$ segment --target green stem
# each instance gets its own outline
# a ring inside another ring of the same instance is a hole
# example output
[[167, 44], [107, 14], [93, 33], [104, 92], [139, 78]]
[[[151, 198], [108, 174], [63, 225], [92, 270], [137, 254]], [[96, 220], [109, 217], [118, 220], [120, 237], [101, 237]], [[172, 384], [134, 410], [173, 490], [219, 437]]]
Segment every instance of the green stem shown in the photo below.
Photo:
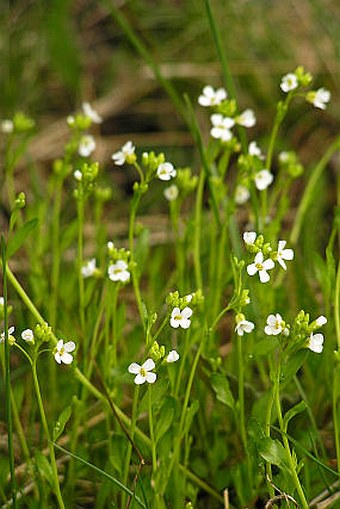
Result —
[[7, 289], [7, 277], [6, 246], [5, 240], [3, 236], [1, 236], [1, 256], [3, 271], [3, 286], [4, 308], [4, 325], [5, 347], [5, 387], [6, 409], [7, 431], [8, 453], [8, 458], [10, 474], [11, 490], [13, 507], [17, 509], [17, 491], [15, 475], [14, 462], [13, 433], [13, 421], [11, 399], [12, 388], [11, 387], [11, 376], [10, 353], [10, 348], [8, 336], [8, 313], [7, 304], [8, 300]]
[[[84, 279], [81, 272], [83, 261], [83, 235], [84, 213], [84, 203], [83, 199], [79, 196], [77, 203], [78, 229], [78, 248], [77, 265], [78, 279], [79, 301], [79, 314], [81, 331], [82, 337], [85, 333], [85, 302], [84, 283]], [[87, 340], [84, 345], [87, 346]], [[86, 351], [84, 351], [85, 357], [86, 355]]]
[[[123, 470], [123, 484], [127, 487], [129, 470], [131, 460], [132, 448], [132, 444], [131, 442], [133, 439], [135, 434], [136, 428], [137, 414], [138, 410], [139, 392], [140, 387], [138, 384], [135, 388], [133, 401], [132, 408], [132, 413], [129, 432], [131, 440], [127, 445], [127, 450]], [[126, 497], [124, 493], [122, 503], [122, 508], [125, 506]], [[151, 440], [150, 445], [151, 447]]]
[[203, 194], [205, 181], [205, 173], [202, 168], [200, 173], [199, 178], [196, 197], [195, 210], [194, 235], [194, 249], [193, 253], [196, 287], [198, 289], [202, 289], [203, 287], [201, 265], [201, 258], [200, 254], [201, 248], [200, 244], [201, 242], [201, 233], [202, 211]]
[[152, 395], [151, 390], [152, 392], [152, 387], [149, 383], [147, 390], [148, 388], [148, 405], [149, 423], [149, 427], [151, 443], [152, 465], [152, 469], [153, 473], [156, 473], [157, 467], [156, 445], [155, 439], [154, 426], [153, 420], [152, 401]]
[[41, 392], [38, 379], [36, 363], [36, 359], [34, 359], [32, 363], [32, 369], [33, 381], [38, 402], [38, 404], [41, 420], [46, 438], [48, 442], [53, 478], [55, 495], [56, 495], [60, 509], [65, 509], [65, 507], [61, 493], [59, 484], [58, 473], [55, 455], [54, 447], [52, 443], [45, 412], [43, 404]]
[[51, 296], [49, 310], [49, 322], [52, 327], [56, 327], [56, 313], [58, 305], [58, 296], [60, 269], [60, 216], [62, 196], [63, 179], [58, 174], [54, 187], [53, 206], [52, 233], [52, 250], [53, 254], [51, 280]]
[[247, 437], [245, 421], [244, 393], [244, 364], [243, 353], [242, 336], [237, 335], [237, 347], [238, 369], [238, 389], [239, 419], [240, 433], [243, 446], [244, 450], [247, 455], [248, 452]]

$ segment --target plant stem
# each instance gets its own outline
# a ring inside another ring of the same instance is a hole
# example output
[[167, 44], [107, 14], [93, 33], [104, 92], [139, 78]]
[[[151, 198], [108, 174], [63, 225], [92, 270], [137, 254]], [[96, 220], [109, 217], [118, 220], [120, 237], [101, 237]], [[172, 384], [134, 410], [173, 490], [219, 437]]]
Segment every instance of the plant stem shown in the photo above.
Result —
[[202, 211], [203, 192], [204, 188], [205, 180], [205, 173], [202, 168], [199, 177], [196, 197], [195, 212], [194, 235], [194, 247], [193, 254], [194, 260], [195, 280], [197, 289], [202, 289], [203, 285], [202, 279], [201, 262], [201, 258], [200, 254], [201, 248], [200, 244], [201, 242], [201, 233]]
[[[84, 201], [82, 197], [79, 197], [77, 201], [78, 230], [78, 248], [77, 265], [78, 279], [79, 301], [79, 313], [81, 332], [83, 337], [85, 333], [85, 303], [84, 284], [84, 280], [81, 271], [82, 266], [83, 262], [83, 235], [84, 213]], [[87, 345], [87, 341], [85, 341], [84, 346], [85, 346], [84, 350], [86, 350]], [[86, 357], [86, 351], [84, 351], [84, 357]]]
[[149, 423], [149, 427], [151, 443], [152, 465], [152, 469], [153, 473], [155, 473], [157, 469], [157, 465], [156, 446], [154, 428], [153, 418], [152, 403], [152, 395], [151, 390], [152, 392], [152, 387], [149, 383], [147, 390], [148, 388], [148, 405]]

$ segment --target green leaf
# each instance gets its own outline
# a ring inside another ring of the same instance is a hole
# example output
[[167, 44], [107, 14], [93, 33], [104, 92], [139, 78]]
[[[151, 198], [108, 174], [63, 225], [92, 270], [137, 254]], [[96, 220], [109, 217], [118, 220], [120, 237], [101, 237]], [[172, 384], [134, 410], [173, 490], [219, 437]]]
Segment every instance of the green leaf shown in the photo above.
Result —
[[336, 368], [335, 368], [333, 385], [334, 389], [334, 398], [335, 404], [337, 401], [340, 397], [340, 364], [337, 364]]
[[25, 223], [24, 225], [17, 229], [13, 236], [9, 239], [7, 249], [7, 257], [8, 259], [20, 248], [31, 231], [37, 226], [38, 222], [38, 218], [34, 218]]
[[286, 432], [288, 425], [289, 421], [295, 416], [300, 413], [304, 411], [307, 407], [307, 405], [304, 400], [300, 402], [287, 411], [285, 415], [283, 420], [284, 424], [284, 429]]
[[226, 376], [220, 373], [212, 373], [210, 377], [212, 387], [216, 395], [217, 400], [229, 407], [233, 410], [235, 409], [235, 401], [232, 393], [230, 389], [229, 382]]
[[156, 444], [160, 438], [167, 432], [171, 425], [173, 420], [175, 409], [175, 403], [172, 397], [166, 397], [164, 400], [159, 413], [159, 417], [157, 421], [157, 427], [155, 431], [155, 438]]
[[300, 349], [295, 354], [290, 357], [287, 362], [284, 366], [282, 370], [282, 379], [283, 377], [282, 383], [284, 384], [288, 382], [295, 376], [297, 372], [304, 362], [308, 354], [308, 349]]
[[191, 427], [194, 416], [197, 412], [199, 408], [199, 402], [198, 400], [194, 400], [188, 409], [187, 407], [185, 419], [183, 430], [181, 430], [182, 436], [187, 433], [188, 433]]
[[[157, 381], [157, 383], [151, 386], [151, 402], [152, 406], [153, 406], [162, 399], [165, 393], [168, 391], [169, 381], [163, 378], [162, 378]], [[140, 413], [144, 412], [148, 410], [149, 398], [148, 390], [146, 392], [141, 401], [139, 409]]]
[[289, 471], [290, 469], [287, 460], [286, 452], [282, 444], [278, 440], [274, 440], [268, 437], [264, 437], [257, 444], [259, 453], [263, 459], [269, 463], [277, 466], [283, 470]]
[[53, 431], [53, 441], [56, 441], [61, 434], [62, 434], [67, 423], [70, 418], [72, 410], [71, 406], [70, 405], [63, 409], [58, 418], [58, 419], [55, 424]]
[[52, 488], [54, 484], [54, 479], [52, 467], [47, 459], [40, 451], [36, 450], [35, 453], [35, 460], [37, 469], [41, 477], [45, 479], [50, 485]]
[[279, 344], [278, 339], [275, 337], [269, 337], [271, 338], [266, 338], [262, 340], [255, 344], [252, 352], [254, 356], [261, 356], [269, 354], [271, 352], [277, 348]]

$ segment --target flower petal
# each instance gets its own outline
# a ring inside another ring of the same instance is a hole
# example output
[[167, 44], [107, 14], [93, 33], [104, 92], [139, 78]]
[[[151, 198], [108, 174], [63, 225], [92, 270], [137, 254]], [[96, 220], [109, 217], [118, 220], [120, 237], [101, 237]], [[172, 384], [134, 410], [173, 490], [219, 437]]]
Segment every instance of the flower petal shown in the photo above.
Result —
[[142, 368], [143, 369], [146, 371], [150, 371], [155, 368], [155, 364], [153, 360], [150, 358], [143, 363]]
[[140, 365], [136, 363], [133, 363], [129, 365], [128, 369], [129, 373], [136, 374], [138, 374], [140, 371], [141, 367]]

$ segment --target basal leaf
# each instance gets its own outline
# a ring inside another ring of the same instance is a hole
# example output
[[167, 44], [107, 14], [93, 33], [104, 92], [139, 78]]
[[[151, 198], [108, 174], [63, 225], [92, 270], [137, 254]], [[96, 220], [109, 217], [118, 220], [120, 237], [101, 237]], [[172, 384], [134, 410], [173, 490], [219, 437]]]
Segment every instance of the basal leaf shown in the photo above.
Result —
[[235, 401], [232, 393], [230, 389], [229, 382], [226, 376], [220, 373], [212, 373], [210, 377], [211, 383], [217, 399], [222, 403], [234, 410], [235, 406]]

